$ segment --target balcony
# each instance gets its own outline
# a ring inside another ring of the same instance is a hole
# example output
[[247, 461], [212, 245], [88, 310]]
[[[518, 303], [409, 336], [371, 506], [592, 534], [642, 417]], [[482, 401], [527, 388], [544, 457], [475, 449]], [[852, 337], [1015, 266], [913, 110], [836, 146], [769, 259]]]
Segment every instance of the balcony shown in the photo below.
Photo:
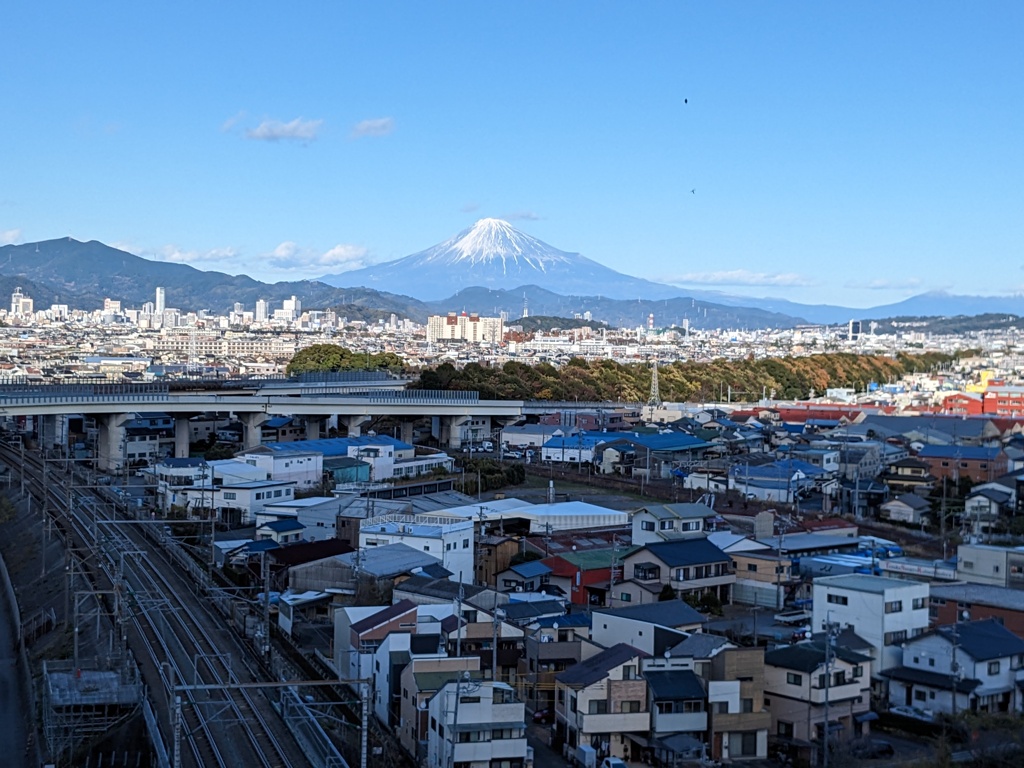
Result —
[[745, 731], [769, 729], [771, 725], [771, 712], [754, 712], [752, 713], [740, 713], [718, 714], [713, 715], [711, 719], [711, 729], [717, 732], [736, 731]]
[[665, 713], [651, 712], [651, 730], [656, 733], [663, 734], [681, 732], [703, 732], [707, 730], [708, 720], [708, 715], [706, 711], [688, 713]]
[[483, 762], [488, 763], [493, 759], [504, 759], [525, 758], [527, 751], [527, 741], [524, 737], [515, 739], [501, 739], [488, 741], [457, 743], [454, 749], [454, 762]]
[[586, 733], [605, 733], [644, 732], [650, 729], [650, 713], [646, 711], [634, 713], [584, 714], [577, 711], [576, 716], [577, 727], [580, 731]]

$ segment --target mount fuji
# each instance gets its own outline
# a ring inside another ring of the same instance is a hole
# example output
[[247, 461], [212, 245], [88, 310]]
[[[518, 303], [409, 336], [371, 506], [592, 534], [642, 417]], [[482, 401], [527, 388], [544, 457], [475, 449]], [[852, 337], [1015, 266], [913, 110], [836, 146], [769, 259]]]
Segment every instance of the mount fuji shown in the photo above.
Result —
[[318, 280], [336, 287], [363, 287], [411, 296], [424, 301], [443, 299], [464, 288], [479, 287], [508, 290], [526, 285], [536, 285], [566, 295], [604, 296], [615, 299], [664, 299], [677, 297], [686, 293], [683, 289], [625, 275], [578, 254], [562, 251], [516, 229], [503, 219], [485, 218], [446, 241], [425, 250], [400, 259], [348, 272], [324, 275]]

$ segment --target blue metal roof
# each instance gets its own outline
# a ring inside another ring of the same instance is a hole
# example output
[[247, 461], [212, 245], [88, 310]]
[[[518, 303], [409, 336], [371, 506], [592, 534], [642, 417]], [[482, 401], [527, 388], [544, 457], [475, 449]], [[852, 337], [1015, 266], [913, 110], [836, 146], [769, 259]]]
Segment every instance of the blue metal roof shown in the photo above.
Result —
[[279, 533], [283, 533], [300, 530], [303, 530], [307, 527], [296, 519], [282, 519], [268, 522], [260, 526], [260, 529], [267, 529]]
[[626, 441], [652, 451], [686, 451], [710, 447], [710, 444], [691, 435], [679, 432], [651, 434], [643, 434], [628, 432], [624, 433], [607, 433], [605, 443], [613, 443], [619, 441]]
[[918, 456], [922, 458], [952, 459], [986, 461], [995, 461], [1002, 450], [998, 447], [965, 446], [959, 445], [926, 445], [919, 451]]
[[552, 573], [552, 569], [540, 560], [534, 560], [510, 566], [510, 570], [525, 578], [531, 578]]
[[342, 456], [347, 455], [349, 448], [388, 445], [392, 445], [397, 450], [412, 450], [414, 446], [386, 435], [367, 436], [296, 441], [281, 443], [268, 443], [263, 446], [277, 453], [300, 452], [317, 452], [326, 456]]

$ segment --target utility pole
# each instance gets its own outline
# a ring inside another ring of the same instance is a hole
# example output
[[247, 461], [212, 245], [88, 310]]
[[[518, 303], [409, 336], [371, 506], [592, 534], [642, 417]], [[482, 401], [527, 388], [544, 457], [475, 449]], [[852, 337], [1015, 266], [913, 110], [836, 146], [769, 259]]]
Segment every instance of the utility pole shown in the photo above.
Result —
[[826, 633], [825, 654], [824, 718], [824, 768], [828, 768], [831, 744], [829, 714], [830, 701], [829, 701], [831, 678], [831, 664], [834, 653], [834, 645], [839, 629], [839, 623], [830, 621], [831, 612], [827, 611], [824, 629]]

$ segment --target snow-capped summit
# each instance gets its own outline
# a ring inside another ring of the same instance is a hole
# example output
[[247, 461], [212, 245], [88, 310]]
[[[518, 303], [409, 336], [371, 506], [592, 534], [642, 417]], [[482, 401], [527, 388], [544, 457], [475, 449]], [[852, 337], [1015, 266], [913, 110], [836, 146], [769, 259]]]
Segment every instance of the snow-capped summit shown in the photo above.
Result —
[[477, 286], [495, 289], [511, 289], [526, 285], [536, 285], [564, 295], [601, 295], [613, 298], [663, 298], [679, 295], [679, 289], [623, 275], [579, 254], [562, 251], [518, 230], [506, 221], [495, 218], [484, 218], [442, 243], [401, 259], [353, 271], [322, 276], [321, 281], [337, 287], [361, 286], [429, 301], [448, 297], [465, 288]]
[[576, 254], [566, 253], [516, 229], [506, 221], [494, 218], [484, 218], [452, 238], [415, 255], [423, 263], [454, 265], [464, 263], [471, 265], [500, 261], [504, 272], [515, 271], [520, 265], [545, 273], [548, 265], [555, 262], [570, 263]]

